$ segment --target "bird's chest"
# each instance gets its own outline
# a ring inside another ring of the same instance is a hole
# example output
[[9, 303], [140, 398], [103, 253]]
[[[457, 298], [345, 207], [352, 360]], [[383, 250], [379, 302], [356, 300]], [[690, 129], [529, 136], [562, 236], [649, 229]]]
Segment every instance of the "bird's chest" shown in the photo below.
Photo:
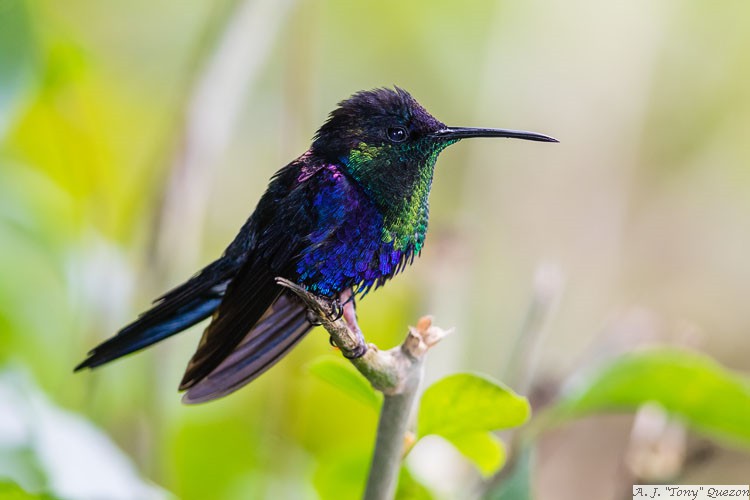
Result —
[[308, 244], [302, 253], [297, 267], [300, 282], [316, 293], [332, 297], [348, 287], [363, 292], [381, 285], [404, 267], [422, 247], [427, 224], [427, 209], [420, 207], [415, 217], [395, 217], [379, 209], [373, 201], [342, 176], [327, 174], [327, 182], [323, 182], [317, 191], [310, 208], [314, 212], [315, 228], [309, 235]]

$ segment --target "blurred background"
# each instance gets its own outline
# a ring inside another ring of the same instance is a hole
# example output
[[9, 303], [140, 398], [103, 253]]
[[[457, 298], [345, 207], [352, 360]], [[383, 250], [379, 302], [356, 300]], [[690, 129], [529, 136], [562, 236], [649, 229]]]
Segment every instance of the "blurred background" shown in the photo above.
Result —
[[[271, 174], [308, 148], [312, 135], [336, 103], [357, 90], [396, 84], [408, 90], [433, 114], [449, 125], [521, 128], [559, 137], [559, 145], [508, 141], [466, 141], [445, 151], [438, 162], [432, 193], [430, 233], [422, 255], [409, 270], [359, 304], [360, 322], [369, 340], [385, 348], [396, 344], [421, 314], [434, 314], [437, 324], [458, 330], [428, 356], [427, 383], [459, 370], [496, 376], [540, 405], [593, 366], [647, 343], [671, 343], [700, 350], [731, 370], [750, 371], [750, 216], [750, 29], [750, 2], [735, 0], [715, 4], [693, 1], [567, 2], [451, 2], [243, 0], [200, 1], [0, 0], [0, 476], [25, 489], [68, 498], [87, 498], [64, 464], [81, 459], [78, 471], [94, 483], [109, 466], [131, 498], [356, 498], [372, 445], [377, 413], [310, 374], [308, 364], [322, 356], [335, 356], [324, 333], [317, 330], [269, 373], [233, 396], [204, 406], [182, 406], [176, 388], [201, 332], [200, 327], [95, 372], [71, 374], [88, 350], [144, 310], [151, 300], [218, 256], [255, 206]], [[626, 459], [634, 439], [633, 414], [590, 416], [543, 436], [532, 475], [538, 498], [617, 498], [638, 478], [712, 484], [748, 483], [750, 458], [736, 448], [678, 430], [677, 465], [661, 475], [646, 475]], [[426, 440], [409, 456], [414, 490], [403, 497], [469, 498], [481, 495], [479, 476], [446, 442]]]

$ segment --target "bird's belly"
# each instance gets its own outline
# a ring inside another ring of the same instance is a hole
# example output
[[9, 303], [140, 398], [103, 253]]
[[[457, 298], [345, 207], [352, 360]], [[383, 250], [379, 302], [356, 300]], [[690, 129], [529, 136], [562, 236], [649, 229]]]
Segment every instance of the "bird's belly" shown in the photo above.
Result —
[[389, 279], [403, 269], [408, 258], [413, 254], [409, 249], [403, 250], [394, 247], [394, 242], [383, 241], [381, 229], [375, 228], [351, 228], [335, 231], [317, 245], [313, 245], [302, 255], [297, 267], [299, 276], [298, 281], [309, 290], [324, 296], [333, 297], [347, 288], [351, 288], [362, 294], [385, 283]]

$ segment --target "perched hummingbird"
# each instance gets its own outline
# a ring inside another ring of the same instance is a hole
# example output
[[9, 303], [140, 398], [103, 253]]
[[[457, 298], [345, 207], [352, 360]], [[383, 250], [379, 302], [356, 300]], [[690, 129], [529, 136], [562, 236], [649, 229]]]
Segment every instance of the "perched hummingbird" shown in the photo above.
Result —
[[275, 277], [283, 277], [320, 296], [339, 302], [350, 327], [357, 331], [354, 298], [382, 285], [412, 262], [424, 245], [428, 221], [428, 201], [436, 159], [443, 149], [467, 137], [505, 137], [548, 142], [558, 142], [545, 135], [517, 130], [448, 127], [428, 113], [406, 90], [385, 88], [359, 92], [341, 103], [315, 135], [311, 148], [275, 174], [256, 208], [222, 256], [188, 280], [156, 300], [153, 307], [93, 350], [76, 369], [94, 368], [162, 340], [212, 316], [179, 387], [186, 392], [182, 401], [195, 404], [227, 395], [250, 382], [286, 355], [314, 325], [304, 305], [293, 293], [276, 283]]

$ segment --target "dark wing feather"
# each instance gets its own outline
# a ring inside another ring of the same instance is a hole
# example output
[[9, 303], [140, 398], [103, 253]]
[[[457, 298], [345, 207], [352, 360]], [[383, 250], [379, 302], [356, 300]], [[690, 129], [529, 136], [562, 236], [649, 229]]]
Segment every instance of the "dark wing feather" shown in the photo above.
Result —
[[183, 397], [183, 402], [189, 404], [206, 402], [226, 395], [242, 387], [260, 375], [278, 361], [293, 347], [298, 343], [313, 326], [307, 321], [307, 309], [297, 298], [284, 293], [266, 310], [261, 318], [234, 349], [218, 366], [192, 386]]
[[210, 316], [219, 305], [228, 282], [239, 267], [239, 263], [225, 256], [211, 264], [189, 280], [156, 300], [153, 307], [139, 316], [137, 320], [120, 330], [118, 334], [91, 350], [86, 359], [75, 368], [76, 371], [86, 368], [94, 368], [118, 358], [151, 345], [183, 330]]
[[213, 320], [204, 333], [196, 352], [190, 361], [180, 385], [180, 390], [188, 389], [210, 373], [223, 359], [227, 357], [281, 293], [282, 289], [274, 281], [274, 276], [266, 266], [251, 263], [242, 269], [229, 286], [225, 296], [215, 314]]
[[[277, 301], [283, 290], [274, 280], [278, 276], [294, 279], [296, 275], [296, 259], [311, 230], [311, 213], [308, 193], [302, 188], [297, 180], [299, 173], [299, 164], [292, 163], [277, 174], [259, 203], [253, 216], [254, 244], [248, 255], [246, 262], [228, 286], [226, 293], [188, 366], [180, 386], [181, 390], [190, 389], [215, 370], [235, 349], [246, 336], [250, 334], [269, 308]], [[284, 336], [286, 332], [279, 330], [277, 335]]]

